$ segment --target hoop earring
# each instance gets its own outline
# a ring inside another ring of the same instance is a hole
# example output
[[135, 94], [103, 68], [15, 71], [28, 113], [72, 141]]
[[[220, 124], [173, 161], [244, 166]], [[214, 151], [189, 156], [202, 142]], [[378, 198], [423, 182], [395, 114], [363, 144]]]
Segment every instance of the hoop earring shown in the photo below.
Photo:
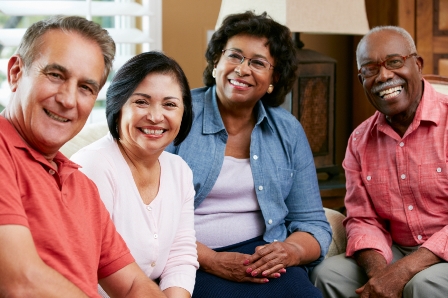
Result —
[[270, 84], [267, 90], [267, 93], [270, 94], [271, 94], [274, 89], [274, 86], [271, 84]]
[[215, 67], [212, 71], [212, 77], [215, 78], [216, 78], [216, 74], [217, 70]]

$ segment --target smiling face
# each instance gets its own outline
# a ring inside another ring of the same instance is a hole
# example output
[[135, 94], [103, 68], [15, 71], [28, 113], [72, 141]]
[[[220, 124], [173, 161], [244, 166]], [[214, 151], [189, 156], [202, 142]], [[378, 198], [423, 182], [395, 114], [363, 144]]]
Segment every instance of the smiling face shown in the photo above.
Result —
[[146, 76], [123, 106], [120, 112], [118, 119], [120, 142], [123, 146], [138, 156], [143, 156], [147, 154], [159, 154], [174, 140], [178, 133], [181, 125], [184, 109], [181, 89], [178, 83], [171, 74], [165, 74], [153, 73]]
[[[407, 58], [403, 66], [399, 69], [389, 70], [382, 66], [378, 74], [371, 77], [365, 78], [361, 75], [358, 75], [367, 96], [372, 105], [392, 122], [395, 120], [405, 122], [404, 125], [414, 116], [423, 92], [421, 71], [423, 64], [422, 58], [417, 56], [412, 56]], [[392, 56], [407, 56], [411, 54], [406, 39], [397, 32], [389, 30], [383, 30], [370, 35], [360, 47], [358, 61], [361, 66], [370, 63], [381, 62]]]
[[60, 30], [50, 30], [41, 37], [42, 44], [38, 50], [39, 52], [29, 69], [25, 69], [22, 59], [16, 55], [11, 58], [8, 65], [8, 80], [12, 93], [10, 102], [5, 112], [5, 116], [10, 120], [24, 140], [32, 147], [50, 159], [56, 154], [60, 147], [77, 134], [83, 127], [92, 109], [98, 94], [100, 82], [104, 71], [104, 61], [100, 47], [94, 42], [86, 39], [77, 33], [65, 33]]
[[[251, 69], [248, 64], [248, 59], [245, 59], [243, 63], [235, 65], [230, 63], [222, 54], [216, 66], [216, 85], [217, 95], [221, 103], [225, 105], [241, 104], [250, 106], [254, 106], [259, 99], [267, 92], [269, 86], [273, 81], [273, 69], [257, 72]], [[232, 49], [238, 52], [242, 55], [249, 58], [260, 58], [267, 61], [273, 65], [275, 65], [274, 59], [270, 54], [269, 48], [266, 44], [268, 39], [247, 35], [236, 35], [229, 39], [224, 49]], [[239, 76], [235, 70], [235, 69], [239, 70]]]

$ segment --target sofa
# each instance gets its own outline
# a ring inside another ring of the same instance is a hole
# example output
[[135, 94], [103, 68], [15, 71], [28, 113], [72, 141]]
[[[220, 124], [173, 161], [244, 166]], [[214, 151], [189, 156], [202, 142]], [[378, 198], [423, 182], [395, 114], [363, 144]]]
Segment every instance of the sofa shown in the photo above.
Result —
[[[99, 123], [92, 123], [86, 124], [80, 133], [62, 147], [60, 151], [69, 158], [73, 154], [83, 147], [106, 135], [108, 131], [107, 123], [103, 122]], [[326, 216], [333, 230], [333, 238], [326, 257], [328, 257], [345, 252], [345, 249], [347, 241], [344, 226], [343, 228], [342, 222], [345, 217], [342, 213], [332, 209], [324, 208]]]

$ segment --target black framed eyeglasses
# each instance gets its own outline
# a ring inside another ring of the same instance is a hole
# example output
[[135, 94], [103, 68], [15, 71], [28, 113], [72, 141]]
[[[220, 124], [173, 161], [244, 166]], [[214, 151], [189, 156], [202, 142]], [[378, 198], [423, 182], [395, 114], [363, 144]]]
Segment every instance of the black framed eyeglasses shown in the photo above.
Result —
[[392, 56], [381, 62], [371, 63], [366, 64], [361, 66], [357, 74], [361, 74], [364, 78], [372, 77], [378, 74], [381, 67], [382, 66], [389, 70], [395, 70], [400, 68], [404, 66], [406, 60], [411, 57], [413, 56], [417, 56], [416, 52], [411, 54], [406, 56], [397, 55], [393, 56]]
[[247, 59], [248, 60], [248, 64], [251, 69], [255, 71], [261, 72], [266, 71], [274, 67], [272, 64], [265, 60], [260, 58], [249, 58], [244, 56], [240, 53], [232, 49], [226, 49], [221, 51], [223, 55], [229, 63], [234, 64], [236, 65], [241, 64]]

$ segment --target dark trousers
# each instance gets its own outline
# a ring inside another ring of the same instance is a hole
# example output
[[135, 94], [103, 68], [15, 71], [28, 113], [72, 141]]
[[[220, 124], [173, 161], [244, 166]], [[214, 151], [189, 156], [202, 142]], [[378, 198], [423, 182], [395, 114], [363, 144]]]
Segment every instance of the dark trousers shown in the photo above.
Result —
[[[322, 297], [321, 293], [317, 288], [313, 286], [309, 279], [306, 269], [300, 266], [286, 268], [287, 272], [278, 278], [270, 279], [268, 283], [263, 284], [259, 284], [247, 282], [240, 283], [227, 280], [205, 272], [201, 270], [197, 271], [195, 287], [193, 293], [192, 298], [251, 298], [291, 298], [295, 297], [312, 298]], [[267, 242], [263, 241], [261, 236], [247, 241], [215, 250], [220, 252], [224, 251], [231, 252], [238, 252], [252, 255], [255, 251], [255, 247], [267, 244]]]

